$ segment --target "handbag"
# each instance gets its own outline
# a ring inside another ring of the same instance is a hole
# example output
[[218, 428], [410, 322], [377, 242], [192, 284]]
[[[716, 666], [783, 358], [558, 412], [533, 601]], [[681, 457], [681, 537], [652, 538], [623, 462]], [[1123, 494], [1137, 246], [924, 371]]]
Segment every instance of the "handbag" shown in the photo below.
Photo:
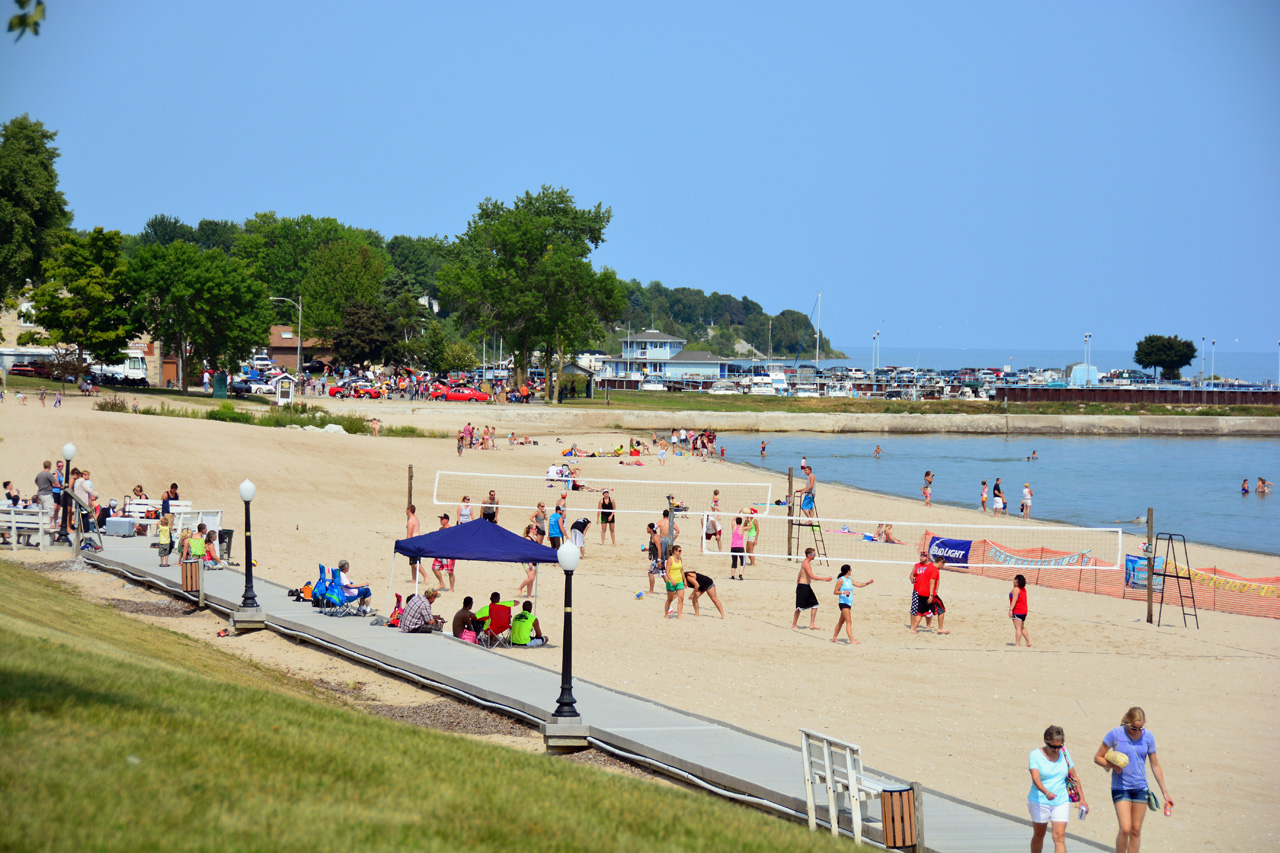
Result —
[[[1081, 794], [1080, 783], [1077, 775], [1074, 766], [1069, 766], [1066, 781], [1066, 787], [1069, 800], [1072, 803], [1077, 803], [1081, 801]], [[1069, 765], [1072, 764], [1069, 753], [1064, 750]]]
[[467, 628], [462, 631], [460, 635], [460, 639], [465, 642], [476, 644], [478, 640], [478, 635], [474, 630]]
[[1147, 791], [1147, 805], [1149, 810], [1154, 811], [1158, 811], [1160, 808], [1159, 800], [1153, 791], [1149, 789]]

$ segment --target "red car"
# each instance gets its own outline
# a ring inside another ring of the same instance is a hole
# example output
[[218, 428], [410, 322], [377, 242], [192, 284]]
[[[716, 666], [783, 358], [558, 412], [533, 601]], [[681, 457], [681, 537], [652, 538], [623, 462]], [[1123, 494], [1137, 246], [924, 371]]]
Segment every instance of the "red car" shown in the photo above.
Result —
[[491, 399], [490, 395], [472, 388], [463, 386], [458, 386], [447, 390], [444, 394], [444, 399], [448, 401], [483, 402], [487, 402]]
[[380, 399], [384, 394], [383, 388], [367, 383], [354, 383], [348, 387], [348, 394], [356, 399]]

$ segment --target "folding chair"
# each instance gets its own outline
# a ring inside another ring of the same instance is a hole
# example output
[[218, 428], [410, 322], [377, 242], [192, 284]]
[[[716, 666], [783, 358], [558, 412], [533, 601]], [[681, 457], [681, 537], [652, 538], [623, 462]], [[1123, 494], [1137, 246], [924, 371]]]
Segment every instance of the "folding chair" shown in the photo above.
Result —
[[511, 616], [511, 606], [500, 604], [489, 604], [489, 620], [480, 638], [480, 642], [490, 648], [512, 648], [510, 640]]

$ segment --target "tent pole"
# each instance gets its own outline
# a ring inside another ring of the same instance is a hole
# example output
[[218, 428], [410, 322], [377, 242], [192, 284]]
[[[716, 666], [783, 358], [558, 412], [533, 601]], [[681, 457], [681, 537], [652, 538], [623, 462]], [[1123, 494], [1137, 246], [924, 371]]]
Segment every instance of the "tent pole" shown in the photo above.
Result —
[[389, 574], [387, 606], [387, 610], [388, 618], [391, 612], [392, 590], [394, 575], [395, 554], [393, 550], [391, 557], [391, 566]]

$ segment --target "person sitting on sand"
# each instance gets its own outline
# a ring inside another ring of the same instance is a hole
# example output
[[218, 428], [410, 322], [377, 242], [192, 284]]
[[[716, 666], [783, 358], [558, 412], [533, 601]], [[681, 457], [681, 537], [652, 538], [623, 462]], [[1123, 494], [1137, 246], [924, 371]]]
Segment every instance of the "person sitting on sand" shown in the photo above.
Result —
[[520, 612], [514, 615], [511, 621], [510, 638], [512, 646], [529, 647], [536, 647], [544, 644], [548, 641], [541, 631], [539, 622], [532, 612], [533, 605], [531, 601], [525, 600]]

